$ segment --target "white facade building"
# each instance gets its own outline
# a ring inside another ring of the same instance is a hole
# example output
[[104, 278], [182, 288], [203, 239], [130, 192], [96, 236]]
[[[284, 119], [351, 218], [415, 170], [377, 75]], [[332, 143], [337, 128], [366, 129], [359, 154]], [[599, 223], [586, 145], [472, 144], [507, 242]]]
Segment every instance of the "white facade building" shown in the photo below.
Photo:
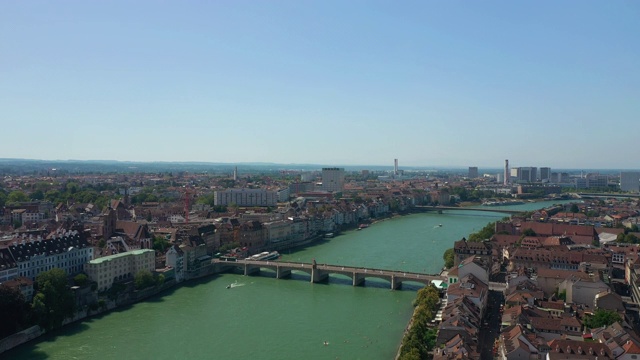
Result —
[[184, 274], [186, 270], [185, 267], [183, 254], [179, 247], [174, 245], [167, 250], [166, 255], [165, 265], [174, 268], [176, 281], [181, 283], [184, 279]]
[[276, 206], [278, 199], [278, 194], [274, 191], [270, 191], [263, 189], [227, 189], [229, 190], [217, 191], [214, 192], [214, 206], [234, 204], [240, 206], [255, 206], [259, 207]]
[[54, 238], [45, 240], [36, 238], [26, 239], [22, 239], [18, 244], [17, 240], [9, 249], [17, 265], [19, 275], [34, 280], [39, 273], [56, 268], [64, 270], [67, 275], [72, 276], [82, 272], [84, 264], [93, 259], [93, 248], [88, 243], [84, 235], [75, 231], [71, 231], [60, 235]]
[[85, 264], [84, 269], [91, 280], [97, 282], [99, 291], [104, 291], [110, 289], [115, 280], [132, 279], [136, 273], [142, 270], [155, 271], [155, 250], [149, 249], [142, 249], [99, 258], [91, 261]]
[[333, 192], [343, 192], [344, 188], [345, 173], [344, 168], [322, 168], [322, 189], [326, 191]]

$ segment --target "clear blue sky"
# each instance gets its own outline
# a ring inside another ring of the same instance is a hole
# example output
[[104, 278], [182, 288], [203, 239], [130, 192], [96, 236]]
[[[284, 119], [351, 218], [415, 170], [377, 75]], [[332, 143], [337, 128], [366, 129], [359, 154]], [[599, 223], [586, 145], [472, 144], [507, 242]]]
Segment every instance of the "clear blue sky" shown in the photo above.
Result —
[[639, 168], [640, 102], [640, 2], [634, 1], [144, 1], [27, 1], [0, 1], [0, 158], [67, 159], [110, 159], [114, 160], [311, 163], [338, 165], [392, 164], [397, 157], [401, 165], [501, 167], [507, 157], [513, 166], [549, 166], [557, 168]]

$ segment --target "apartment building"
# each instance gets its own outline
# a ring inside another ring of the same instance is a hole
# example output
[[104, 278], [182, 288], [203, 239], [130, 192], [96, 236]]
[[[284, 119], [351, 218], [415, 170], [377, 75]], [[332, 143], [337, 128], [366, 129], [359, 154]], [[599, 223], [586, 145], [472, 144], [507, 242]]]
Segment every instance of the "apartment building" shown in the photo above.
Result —
[[70, 276], [82, 272], [84, 264], [90, 261], [94, 257], [93, 247], [89, 246], [85, 234], [74, 230], [69, 232], [61, 233], [50, 239], [32, 238], [24, 238], [20, 240], [16, 240], [13, 244], [9, 246], [9, 251], [15, 261], [18, 268], [18, 275], [24, 277], [34, 280], [39, 273], [50, 270], [54, 268], [59, 268], [63, 270]]
[[114, 282], [127, 279], [133, 279], [136, 273], [142, 270], [155, 271], [155, 251], [151, 249], [141, 249], [104, 257], [92, 260], [84, 265], [84, 270], [91, 280], [97, 282], [99, 291], [104, 291], [110, 289]]

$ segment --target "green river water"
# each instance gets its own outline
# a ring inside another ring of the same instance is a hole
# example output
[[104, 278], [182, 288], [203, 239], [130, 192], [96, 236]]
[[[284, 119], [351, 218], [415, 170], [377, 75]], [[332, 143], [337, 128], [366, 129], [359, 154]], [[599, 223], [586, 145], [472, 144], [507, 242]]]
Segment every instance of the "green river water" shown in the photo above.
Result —
[[[154, 297], [146, 301], [71, 325], [21, 346], [0, 356], [9, 359], [356, 359], [393, 359], [413, 310], [411, 303], [415, 295], [418, 284], [404, 286], [405, 290], [390, 291], [387, 281], [367, 279], [364, 287], [351, 287], [351, 279], [331, 276], [328, 284], [311, 284], [306, 273], [294, 273], [291, 279], [225, 274], [188, 283]], [[434, 273], [438, 273], [443, 266], [442, 253], [456, 241], [506, 215], [499, 213], [460, 211], [447, 211], [443, 214], [427, 213], [404, 216], [379, 222], [361, 231], [351, 231], [305, 248], [285, 252], [281, 260], [335, 264]], [[551, 205], [551, 202], [510, 206], [509, 209], [531, 210]]]

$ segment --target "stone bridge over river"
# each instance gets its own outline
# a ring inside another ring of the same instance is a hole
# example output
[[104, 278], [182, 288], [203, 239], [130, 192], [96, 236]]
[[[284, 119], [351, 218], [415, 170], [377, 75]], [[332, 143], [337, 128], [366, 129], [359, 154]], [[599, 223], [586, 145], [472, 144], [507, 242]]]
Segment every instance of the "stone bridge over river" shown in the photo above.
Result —
[[290, 277], [292, 271], [300, 271], [309, 274], [312, 283], [327, 281], [330, 274], [337, 274], [346, 276], [351, 278], [353, 286], [364, 285], [365, 278], [374, 278], [386, 280], [390, 283], [390, 288], [394, 290], [400, 288], [403, 282], [410, 282], [422, 284], [426, 286], [434, 280], [446, 281], [445, 277], [438, 275], [369, 268], [324, 264], [274, 261], [264, 261], [246, 260], [228, 261], [216, 259], [213, 262], [219, 272], [232, 271], [239, 268], [246, 275], [259, 275], [262, 268], [275, 271], [277, 279]]

